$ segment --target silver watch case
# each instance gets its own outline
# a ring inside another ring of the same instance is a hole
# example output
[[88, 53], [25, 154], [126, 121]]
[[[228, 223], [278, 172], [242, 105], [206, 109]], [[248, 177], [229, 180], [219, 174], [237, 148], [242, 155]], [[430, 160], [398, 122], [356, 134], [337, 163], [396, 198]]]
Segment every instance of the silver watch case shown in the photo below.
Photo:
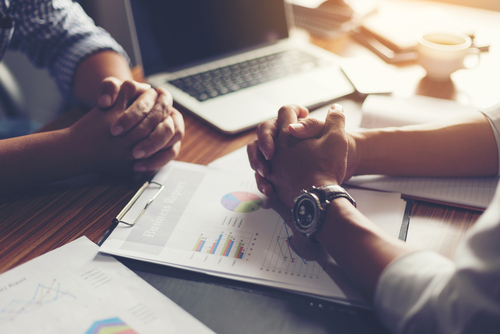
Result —
[[296, 228], [310, 240], [315, 241], [314, 236], [321, 228], [328, 205], [331, 203], [331, 200], [341, 197], [347, 198], [355, 207], [356, 205], [354, 199], [341, 187], [337, 185], [330, 185], [317, 188], [318, 187], [313, 186], [308, 190], [302, 190], [300, 195], [294, 200], [294, 206], [292, 210], [292, 215]]
[[303, 233], [310, 241], [314, 235], [320, 228], [329, 202], [321, 203], [319, 197], [314, 193], [302, 190], [300, 195], [295, 200], [294, 206], [292, 210], [292, 215], [295, 225], [299, 232]]

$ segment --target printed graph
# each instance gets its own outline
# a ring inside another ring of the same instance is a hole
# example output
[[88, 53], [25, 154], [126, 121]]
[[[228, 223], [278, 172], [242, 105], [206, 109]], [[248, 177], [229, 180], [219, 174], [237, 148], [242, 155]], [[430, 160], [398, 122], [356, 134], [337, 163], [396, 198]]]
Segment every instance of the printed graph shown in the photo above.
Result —
[[250, 243], [254, 233], [234, 232], [229, 232], [223, 231], [219, 233], [201, 233], [198, 238], [192, 250], [196, 252], [228, 257], [231, 257], [239, 259], [243, 259], [245, 255], [247, 247]]
[[134, 330], [128, 325], [119, 318], [117, 317], [113, 318], [97, 321], [91, 326], [85, 334], [140, 334]]
[[31, 312], [47, 304], [56, 302], [61, 299], [69, 297], [75, 299], [76, 297], [69, 293], [62, 291], [58, 282], [54, 279], [52, 283], [49, 285], [38, 284], [34, 292], [33, 297], [26, 300], [19, 300], [15, 299], [9, 302], [0, 312], [0, 321], [14, 321], [20, 314]]
[[294, 237], [286, 223], [282, 223], [277, 225], [273, 238], [269, 246], [266, 257], [262, 265], [262, 269], [268, 271], [281, 274], [311, 278], [317, 278], [322, 270], [321, 265], [317, 262], [323, 258], [323, 253], [320, 246], [309, 241], [303, 236]]
[[228, 210], [237, 213], [248, 213], [253, 212], [258, 210], [262, 207], [263, 201], [259, 196], [252, 193], [239, 191], [235, 191], [227, 194], [222, 197], [221, 202], [222, 206]]

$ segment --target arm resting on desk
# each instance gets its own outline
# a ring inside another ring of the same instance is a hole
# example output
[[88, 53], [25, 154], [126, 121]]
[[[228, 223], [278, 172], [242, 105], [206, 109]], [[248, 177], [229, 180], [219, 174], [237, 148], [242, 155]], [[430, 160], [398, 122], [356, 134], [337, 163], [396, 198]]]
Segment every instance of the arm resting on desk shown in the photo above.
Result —
[[[472, 176], [486, 176], [497, 175], [499, 168], [499, 153], [494, 132], [499, 130], [492, 127], [487, 118], [480, 112], [462, 115], [445, 121], [433, 123], [400, 127], [375, 129], [347, 134], [348, 149], [346, 179], [354, 175], [375, 174], [411, 176], [461, 177]], [[248, 146], [250, 162], [254, 170], [258, 171], [256, 176], [259, 189], [269, 197], [273, 192], [273, 186], [266, 180], [271, 171], [269, 161], [273, 158], [275, 147], [274, 141], [278, 134], [277, 119], [261, 123], [258, 129], [258, 140]], [[294, 106], [299, 119], [296, 123], [289, 125], [290, 134], [300, 139], [317, 138], [323, 135], [325, 123], [313, 118], [307, 118], [308, 112], [305, 108]]]
[[[497, 191], [493, 204], [472, 230], [465, 242], [458, 247], [456, 260], [452, 261], [433, 253], [417, 251], [402, 241], [389, 237], [365, 217], [345, 198], [336, 198], [327, 207], [323, 224], [314, 237], [347, 274], [362, 290], [369, 299], [374, 299], [377, 310], [387, 326], [397, 333], [492, 333], [499, 328], [500, 304], [498, 289], [500, 273], [498, 241], [500, 237], [500, 192]], [[248, 149], [253, 168], [267, 162], [267, 174], [263, 175], [262, 170], [255, 174], [260, 186], [266, 182], [288, 207], [292, 207], [294, 197], [298, 196], [301, 189], [342, 183], [346, 176], [361, 172], [432, 175], [441, 175], [446, 171], [455, 175], [472, 174], [496, 174], [498, 166], [498, 153], [494, 134], [488, 120], [481, 114], [468, 115], [452, 121], [431, 125], [377, 130], [351, 136], [345, 133], [342, 109], [338, 106], [329, 110], [325, 123], [312, 120], [297, 126], [298, 117], [307, 115], [301, 107], [292, 106], [281, 108], [278, 119], [266, 123], [259, 128], [259, 143], [252, 143]], [[308, 135], [305, 140], [296, 138], [305, 133], [308, 127], [319, 129], [312, 138]], [[272, 139], [272, 154], [266, 153], [268, 160], [263, 159], [262, 146], [269, 143]]]
[[[114, 136], [109, 133], [110, 125], [127, 110], [138, 105], [143, 106], [149, 109], [155, 105], [158, 95], [156, 91], [152, 89], [145, 91], [136, 83], [129, 80], [122, 84], [115, 106], [107, 111], [95, 108], [70, 127], [57, 130], [8, 139], [0, 140], [0, 192], [5, 193], [22, 190], [27, 187], [62, 179], [83, 173], [104, 172], [131, 172], [139, 164], [148, 163], [157, 169], [157, 164], [163, 165], [175, 157], [180, 149], [180, 143], [175, 130], [175, 126], [164, 122], [173, 122], [171, 116], [165, 120], [146, 117], [144, 122], [122, 135]], [[157, 149], [158, 144], [150, 143], [149, 138], [153, 133], [161, 146], [166, 145], [157, 153], [148, 152], [146, 156], [136, 157], [133, 149], [145, 145], [151, 150]], [[179, 122], [183, 122], [179, 113]]]
[[404, 127], [369, 130], [352, 134], [353, 140], [357, 154], [357, 161], [353, 163], [353, 175], [377, 174], [392, 175], [425, 176], [443, 176], [447, 177], [458, 176], [486, 176], [498, 174], [498, 163], [496, 142], [490, 125], [486, 117], [479, 113], [467, 114], [442, 122]]

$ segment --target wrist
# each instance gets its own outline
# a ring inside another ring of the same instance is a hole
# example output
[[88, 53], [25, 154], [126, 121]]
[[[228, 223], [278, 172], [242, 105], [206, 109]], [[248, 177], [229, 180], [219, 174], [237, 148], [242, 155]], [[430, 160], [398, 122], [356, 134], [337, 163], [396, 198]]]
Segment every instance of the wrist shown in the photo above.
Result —
[[96, 154], [96, 149], [94, 149], [90, 146], [91, 141], [80, 134], [81, 130], [78, 122], [70, 127], [60, 130], [64, 132], [63, 135], [67, 140], [69, 144], [69, 151], [67, 155], [70, 160], [71, 168], [78, 174], [84, 173], [93, 172], [93, 160]]
[[352, 176], [357, 175], [361, 175], [366, 174], [363, 170], [365, 169], [363, 163], [363, 156], [364, 158], [363, 150], [366, 145], [365, 144], [367, 140], [364, 132], [358, 132], [356, 133], [348, 134], [348, 160], [347, 165], [346, 180]]
[[346, 218], [357, 210], [347, 198], [341, 197], [332, 200], [325, 213], [324, 222], [321, 230], [319, 230], [315, 238], [324, 248], [326, 247], [330, 248], [335, 242], [336, 244], [338, 238], [342, 238], [343, 232], [341, 232], [345, 229], [344, 225], [349, 223], [349, 219]]

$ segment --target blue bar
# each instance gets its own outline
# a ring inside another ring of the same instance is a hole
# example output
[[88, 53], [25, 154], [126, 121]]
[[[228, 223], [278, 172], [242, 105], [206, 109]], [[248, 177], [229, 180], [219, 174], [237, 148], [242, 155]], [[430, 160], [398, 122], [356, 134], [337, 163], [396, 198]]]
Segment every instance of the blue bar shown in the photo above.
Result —
[[239, 258], [240, 259], [242, 259], [244, 255], [244, 252], [242, 252]]
[[233, 239], [230, 243], [229, 247], [226, 254], [224, 255], [227, 256], [228, 256], [234, 243], [234, 241]]
[[222, 238], [222, 233], [219, 237], [215, 246], [211, 253], [212, 254], [214, 254]]
[[203, 248], [206, 241], [207, 240], [204, 240], [201, 245], [199, 251], [200, 253]]

